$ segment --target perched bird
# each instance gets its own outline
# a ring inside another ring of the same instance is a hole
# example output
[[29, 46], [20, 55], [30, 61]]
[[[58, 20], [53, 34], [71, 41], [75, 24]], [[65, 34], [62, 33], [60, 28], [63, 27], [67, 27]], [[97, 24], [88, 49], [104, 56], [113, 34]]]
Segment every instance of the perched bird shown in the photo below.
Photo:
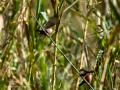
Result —
[[52, 29], [53, 26], [57, 24], [58, 20], [58, 19], [54, 17], [50, 19], [45, 25], [44, 29], [46, 32], [45, 34], [45, 32], [42, 30], [35, 30], [40, 32], [40, 39], [43, 40], [46, 36], [46, 34], [47, 33], [50, 34], [51, 34], [53, 30]]
[[[92, 78], [92, 73], [88, 73], [85, 77], [86, 81], [89, 82], [91, 82]], [[87, 82], [84, 81], [83, 81], [78, 85], [81, 86], [85, 83]]]
[[[88, 71], [84, 69], [80, 69], [79, 71], [79, 75], [82, 77], [85, 77], [86, 81], [90, 82], [92, 79], [92, 73], [95, 71]], [[83, 81], [78, 85], [80, 86], [84, 84], [85, 83], [87, 82]]]

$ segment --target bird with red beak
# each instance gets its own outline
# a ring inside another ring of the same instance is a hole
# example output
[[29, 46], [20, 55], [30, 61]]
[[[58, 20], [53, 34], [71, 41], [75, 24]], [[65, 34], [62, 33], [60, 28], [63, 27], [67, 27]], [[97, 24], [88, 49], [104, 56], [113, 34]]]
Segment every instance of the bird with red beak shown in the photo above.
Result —
[[[92, 79], [92, 73], [95, 71], [88, 71], [84, 69], [80, 69], [79, 71], [79, 75], [82, 77], [85, 77], [86, 81], [90, 83]], [[85, 83], [87, 82], [83, 81], [78, 85], [81, 86]]]
[[[46, 37], [46, 33], [51, 34], [53, 30], [52, 30], [52, 27], [57, 24], [58, 21], [58, 19], [54, 17], [49, 20], [47, 23], [45, 24], [44, 30], [35, 30], [40, 32], [40, 39], [43, 40]], [[45, 33], [45, 32], [47, 32]], [[44, 31], [45, 30], [45, 31]]]

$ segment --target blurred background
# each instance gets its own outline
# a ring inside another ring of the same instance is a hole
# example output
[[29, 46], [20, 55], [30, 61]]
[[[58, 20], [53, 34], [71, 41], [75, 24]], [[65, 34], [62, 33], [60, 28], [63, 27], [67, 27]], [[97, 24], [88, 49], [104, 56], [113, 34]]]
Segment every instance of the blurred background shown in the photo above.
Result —
[[[52, 41], [47, 37], [43, 40], [39, 39], [40, 35], [36, 30], [41, 30], [40, 24], [41, 25], [44, 27], [47, 22], [53, 17], [57, 18], [57, 23], [52, 27], [53, 31], [50, 36], [54, 41], [58, 47], [70, 61], [78, 71], [83, 68], [89, 71], [92, 70], [94, 71], [90, 85], [96, 90], [119, 90], [120, 86], [120, 33], [119, 35], [120, 27], [120, 0], [1, 0], [0, 3], [0, 90], [27, 90], [25, 89], [33, 90], [87, 90], [92, 89], [86, 84], [80, 87], [78, 85], [83, 81], [77, 72], [59, 51], [54, 45]], [[39, 23], [40, 25], [36, 22], [36, 18]]]

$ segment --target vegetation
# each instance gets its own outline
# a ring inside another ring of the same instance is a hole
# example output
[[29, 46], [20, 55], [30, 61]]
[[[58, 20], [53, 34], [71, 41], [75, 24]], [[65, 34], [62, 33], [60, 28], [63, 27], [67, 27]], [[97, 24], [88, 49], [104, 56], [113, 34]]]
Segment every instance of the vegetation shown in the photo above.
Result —
[[[119, 12], [120, 4], [120, 0], [1, 0], [0, 3], [0, 90], [10, 90], [8, 89], [17, 90], [27, 90], [25, 89], [32, 90], [87, 90], [91, 89], [98, 90], [111, 90], [120, 88], [120, 32], [119, 34], [120, 28], [120, 10]], [[35, 30], [43, 30], [46, 23], [50, 21], [52, 17], [57, 18], [57, 23], [52, 27], [53, 31], [51, 34], [47, 34], [46, 38], [43, 40], [40, 39], [40, 33]], [[79, 75], [79, 70], [84, 67], [87, 70], [93, 70], [94, 72], [92, 76], [92, 81], [83, 85], [79, 87], [78, 85], [85, 79]]]

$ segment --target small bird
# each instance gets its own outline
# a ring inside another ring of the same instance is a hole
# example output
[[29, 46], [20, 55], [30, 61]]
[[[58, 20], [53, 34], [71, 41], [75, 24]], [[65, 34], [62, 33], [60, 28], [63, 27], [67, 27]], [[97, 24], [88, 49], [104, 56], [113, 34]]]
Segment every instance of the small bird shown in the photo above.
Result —
[[[85, 77], [86, 81], [89, 82], [91, 82], [92, 78], [92, 73], [88, 73]], [[78, 85], [81, 86], [85, 83], [87, 82], [84, 81], [83, 81]]]
[[[88, 71], [83, 68], [79, 70], [79, 74], [81, 77], [85, 77], [86, 81], [90, 82], [92, 79], [92, 73], [95, 71]], [[87, 82], [83, 81], [78, 85], [81, 86], [85, 83]]]
[[43, 30], [35, 30], [40, 32], [40, 39], [43, 40], [46, 36], [46, 34], [47, 33], [50, 34], [51, 34], [53, 30], [52, 29], [53, 26], [57, 24], [58, 20], [56, 17], [54, 17], [50, 19], [45, 25], [44, 29], [45, 29], [46, 33], [43, 31]]

